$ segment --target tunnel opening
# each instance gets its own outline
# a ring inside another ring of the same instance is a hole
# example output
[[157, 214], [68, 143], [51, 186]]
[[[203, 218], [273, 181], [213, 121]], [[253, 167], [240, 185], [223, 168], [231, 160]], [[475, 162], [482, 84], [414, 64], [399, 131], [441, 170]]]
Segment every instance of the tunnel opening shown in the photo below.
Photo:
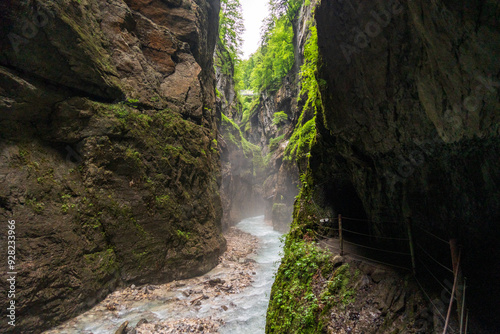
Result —
[[[367, 220], [367, 215], [363, 204], [353, 184], [345, 177], [335, 177], [332, 181], [325, 183], [323, 187], [323, 196], [325, 200], [326, 207], [329, 207], [334, 214], [334, 219], [339, 215], [359, 220]], [[349, 220], [343, 219], [342, 222], [345, 229], [351, 230], [354, 232], [366, 234], [370, 234], [370, 229], [368, 224], [353, 220]]]

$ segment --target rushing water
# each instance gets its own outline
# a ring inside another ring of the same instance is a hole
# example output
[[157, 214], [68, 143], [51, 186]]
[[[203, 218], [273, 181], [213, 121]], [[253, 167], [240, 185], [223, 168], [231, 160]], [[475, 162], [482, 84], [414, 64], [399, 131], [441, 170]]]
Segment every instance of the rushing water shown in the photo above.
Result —
[[268, 225], [264, 223], [264, 216], [244, 220], [236, 226], [243, 231], [258, 237], [260, 241], [260, 247], [255, 259], [258, 265], [256, 269], [257, 274], [255, 280], [252, 286], [242, 291], [242, 293], [235, 295], [233, 302], [238, 306], [225, 314], [226, 325], [221, 329], [221, 333], [264, 333], [265, 329], [265, 318], [269, 299], [269, 295], [273, 282], [273, 277], [276, 270], [276, 264], [280, 259], [281, 244], [279, 240], [281, 234], [275, 231]]
[[[276, 270], [276, 264], [280, 259], [281, 244], [279, 240], [281, 234], [273, 230], [271, 226], [264, 222], [264, 216], [242, 220], [236, 227], [241, 230], [255, 236], [259, 239], [259, 247], [256, 255], [251, 256], [256, 262], [254, 281], [252, 285], [235, 294], [222, 294], [206, 303], [199, 309], [192, 308], [174, 309], [167, 303], [146, 300], [138, 301], [126, 308], [119, 310], [118, 315], [103, 311], [103, 307], [98, 306], [82, 315], [72, 320], [67, 324], [46, 332], [46, 334], [68, 333], [103, 334], [113, 332], [123, 321], [128, 321], [133, 326], [141, 319], [146, 319], [150, 321], [158, 321], [188, 318], [204, 318], [211, 317], [225, 320], [225, 325], [219, 330], [223, 334], [243, 334], [247, 333], [256, 334], [265, 332], [265, 318], [274, 274]], [[210, 277], [224, 279], [225, 272], [223, 268], [217, 268], [208, 273]], [[182, 291], [196, 287], [187, 285], [172, 293], [172, 297], [183, 299]], [[233, 305], [226, 311], [221, 313], [221, 305]]]

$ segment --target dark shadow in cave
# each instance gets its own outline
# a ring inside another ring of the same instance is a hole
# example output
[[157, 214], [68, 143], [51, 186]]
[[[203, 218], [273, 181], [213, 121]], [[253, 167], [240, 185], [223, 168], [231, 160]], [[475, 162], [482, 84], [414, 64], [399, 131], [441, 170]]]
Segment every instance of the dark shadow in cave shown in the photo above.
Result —
[[[323, 185], [323, 194], [325, 202], [325, 206], [331, 208], [335, 215], [341, 214], [342, 216], [360, 219], [368, 219], [362, 202], [357, 192], [352, 183], [344, 178], [335, 178], [332, 182], [328, 182]], [[343, 221], [345, 228], [359, 233], [370, 234], [369, 224], [361, 224], [351, 221], [352, 222]]]

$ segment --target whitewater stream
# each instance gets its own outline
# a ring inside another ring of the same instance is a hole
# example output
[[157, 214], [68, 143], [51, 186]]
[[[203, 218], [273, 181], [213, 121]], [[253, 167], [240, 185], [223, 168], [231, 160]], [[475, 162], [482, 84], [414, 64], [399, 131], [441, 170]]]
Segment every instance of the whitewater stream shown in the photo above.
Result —
[[129, 327], [134, 327], [142, 318], [152, 323], [157, 322], [188, 319], [217, 319], [222, 324], [219, 333], [243, 334], [247, 333], [256, 334], [265, 332], [265, 318], [274, 274], [277, 268], [277, 263], [280, 259], [281, 244], [279, 239], [281, 234], [273, 230], [271, 226], [264, 222], [264, 216], [259, 216], [241, 221], [236, 228], [253, 236], [258, 240], [256, 251], [246, 257], [245, 261], [252, 261], [251, 278], [248, 279], [248, 286], [240, 288], [230, 294], [222, 293], [215, 295], [194, 307], [192, 301], [194, 295], [188, 295], [199, 290], [204, 281], [205, 285], [207, 278], [212, 279], [228, 280], [231, 268], [227, 266], [219, 266], [202, 277], [183, 281], [176, 282], [175, 288], [168, 291], [165, 297], [185, 303], [181, 307], [174, 303], [165, 302], [165, 298], [161, 300], [155, 300], [141, 299], [122, 305], [111, 311], [109, 305], [103, 305], [105, 301], [83, 314], [52, 330], [45, 332], [45, 334], [73, 333], [88, 334], [106, 334], [113, 333], [125, 321], [129, 321]]

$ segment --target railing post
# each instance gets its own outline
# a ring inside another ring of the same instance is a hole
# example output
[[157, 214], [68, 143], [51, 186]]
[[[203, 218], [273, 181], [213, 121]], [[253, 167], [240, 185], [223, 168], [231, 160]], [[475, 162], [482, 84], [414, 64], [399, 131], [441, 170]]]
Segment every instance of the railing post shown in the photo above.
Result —
[[457, 311], [458, 317], [460, 317], [462, 308], [463, 307], [462, 302], [463, 297], [462, 293], [463, 283], [462, 270], [458, 266], [459, 257], [460, 249], [457, 239], [450, 239], [449, 243], [450, 245], [450, 249], [451, 253], [453, 270], [454, 272], [458, 270], [457, 277], [456, 302], [457, 300]]
[[339, 233], [340, 251], [340, 255], [343, 256], [343, 241], [342, 224], [342, 218], [341, 214], [338, 215], [339, 229]]
[[469, 333], [468, 332], [468, 328], [469, 316], [469, 310], [467, 310], [465, 325], [465, 334]]
[[464, 326], [464, 316], [465, 304], [466, 286], [466, 282], [467, 278], [465, 277], [464, 277], [464, 282], [462, 294], [462, 301], [460, 319], [460, 334], [462, 334]]
[[411, 221], [408, 217], [406, 220], [409, 243], [411, 258], [412, 266], [412, 270], [414, 277], [416, 274], [416, 265], [414, 247], [413, 237], [412, 234]]
[[445, 325], [443, 330], [443, 334], [446, 334], [448, 326], [451, 313], [451, 309], [453, 304], [454, 296], [457, 286], [458, 274], [460, 266], [460, 252], [459, 250], [458, 260], [456, 264], [456, 268], [454, 271], [454, 282], [453, 287], [451, 293], [450, 301], [446, 318]]

